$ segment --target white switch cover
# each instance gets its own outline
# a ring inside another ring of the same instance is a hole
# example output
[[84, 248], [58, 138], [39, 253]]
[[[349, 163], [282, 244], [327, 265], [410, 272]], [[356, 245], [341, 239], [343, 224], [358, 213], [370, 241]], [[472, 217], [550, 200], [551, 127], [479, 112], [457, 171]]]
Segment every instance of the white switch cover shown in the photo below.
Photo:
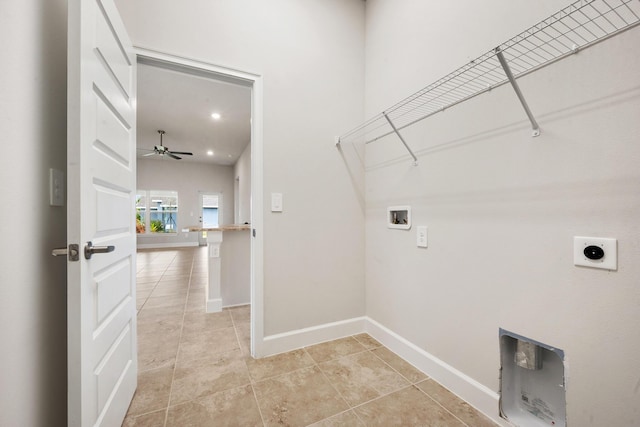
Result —
[[426, 226], [418, 226], [417, 229], [417, 246], [426, 248], [427, 246], [427, 242], [428, 230]]
[[64, 190], [65, 186], [64, 177], [64, 173], [59, 170], [50, 168], [50, 206], [64, 206]]
[[282, 193], [272, 193], [271, 196], [271, 211], [274, 212], [282, 212], [283, 210], [283, 197]]
[[[602, 269], [617, 270], [617, 240], [612, 238], [603, 238], [574, 236], [574, 264], [577, 266], [583, 266]], [[603, 257], [596, 260], [587, 258], [584, 253], [585, 249], [590, 246], [596, 246], [602, 249], [604, 253]]]

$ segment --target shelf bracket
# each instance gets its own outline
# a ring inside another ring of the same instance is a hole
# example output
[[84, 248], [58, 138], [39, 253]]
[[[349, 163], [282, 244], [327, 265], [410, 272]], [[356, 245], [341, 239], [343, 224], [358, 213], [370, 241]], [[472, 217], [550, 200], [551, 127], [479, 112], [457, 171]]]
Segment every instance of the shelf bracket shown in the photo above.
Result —
[[393, 130], [394, 133], [396, 134], [403, 144], [412, 157], [414, 161], [413, 166], [417, 166], [418, 163], [417, 158], [404, 139], [388, 116], [386, 112], [382, 112], [383, 115]]
[[539, 126], [532, 113], [519, 87], [503, 54], [500, 48], [496, 46], [495, 53], [508, 79], [511, 84], [527, 115], [531, 123], [532, 127], [532, 137], [536, 137], [540, 135], [540, 131]]

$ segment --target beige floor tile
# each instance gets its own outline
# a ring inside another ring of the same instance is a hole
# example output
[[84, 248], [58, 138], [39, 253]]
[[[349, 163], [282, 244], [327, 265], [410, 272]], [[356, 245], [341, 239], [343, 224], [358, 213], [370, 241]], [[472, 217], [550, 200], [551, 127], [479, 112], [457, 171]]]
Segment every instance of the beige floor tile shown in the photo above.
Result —
[[143, 308], [155, 308], [176, 307], [180, 308], [184, 307], [186, 300], [186, 295], [181, 296], [160, 296], [156, 297], [152, 296], [148, 298]]
[[357, 416], [353, 410], [350, 410], [331, 417], [310, 425], [307, 427], [367, 427]]
[[182, 404], [169, 407], [166, 427], [204, 427], [208, 426], [225, 427], [263, 427], [262, 421], [251, 386], [245, 386], [238, 388], [224, 391]]
[[461, 420], [470, 426], [477, 427], [494, 427], [498, 425], [472, 407], [467, 403], [438, 383], [431, 379], [427, 380], [416, 384], [420, 389]]
[[324, 372], [331, 383], [341, 394], [351, 406], [355, 406], [410, 385], [409, 382], [370, 352], [367, 351], [320, 364], [320, 368]]
[[414, 386], [410, 386], [399, 391], [367, 403], [354, 409], [359, 418], [363, 420], [368, 427], [465, 427], [465, 425]]
[[348, 355], [364, 351], [367, 349], [353, 337], [344, 338], [311, 346], [306, 348], [310, 356], [318, 363], [324, 362]]
[[247, 321], [242, 323], [236, 323], [235, 327], [239, 342], [241, 350], [243, 351], [243, 355], [250, 356], [250, 336], [251, 338], [250, 331], [250, 325]]
[[166, 415], [166, 408], [158, 411], [147, 414], [136, 416], [127, 416], [123, 422], [122, 427], [160, 427], [164, 426], [165, 419]]
[[138, 293], [142, 291], [149, 291], [149, 292], [154, 289], [157, 284], [157, 281], [147, 282], [140, 282], [138, 279], [136, 282], [136, 292]]
[[187, 362], [179, 362], [176, 366], [171, 394], [170, 405], [174, 405], [226, 390], [250, 384], [248, 371], [240, 350], [235, 350], [231, 352], [219, 354], [212, 358]]
[[202, 331], [209, 330], [207, 331], [233, 327], [233, 323], [229, 314], [229, 313], [223, 311], [218, 313], [192, 312], [186, 313], [184, 317], [184, 334], [198, 333]]
[[139, 372], [142, 372], [155, 369], [168, 367], [173, 368], [177, 356], [178, 348], [176, 345], [175, 348], [160, 347], [156, 349], [138, 349], [138, 368]]
[[169, 334], [180, 333], [182, 328], [183, 320], [182, 316], [176, 315], [162, 315], [160, 312], [158, 316], [146, 317], [143, 319], [138, 319], [137, 328], [138, 337], [148, 334], [158, 334], [156, 333]]
[[353, 337], [366, 348], [368, 349], [372, 349], [377, 348], [382, 346], [382, 344], [380, 343], [368, 334], [367, 333], [363, 333], [363, 334], [354, 335]]
[[184, 306], [157, 307], [150, 307], [145, 305], [140, 311], [138, 315], [138, 322], [143, 321], [152, 321], [169, 317], [177, 317], [182, 318], [184, 311]]
[[260, 359], [256, 359], [250, 358], [246, 360], [246, 363], [253, 381], [260, 381], [275, 376], [290, 372], [313, 365], [315, 361], [302, 349], [280, 354], [273, 356]]
[[210, 331], [204, 331], [200, 333], [187, 334], [183, 333], [179, 348], [178, 359], [181, 362], [185, 362], [213, 357], [217, 354], [239, 349], [239, 345], [234, 328], [227, 328]]
[[[204, 289], [200, 290], [196, 290], [190, 289], [187, 301], [188, 306], [189, 305], [198, 304], [202, 304], [206, 303], [206, 294]], [[229, 315], [229, 319], [231, 319], [230, 313]]]
[[159, 369], [138, 373], [138, 386], [129, 409], [128, 415], [138, 415], [164, 409], [168, 406], [173, 370], [172, 368], [163, 368]]
[[263, 416], [266, 426], [304, 426], [324, 419], [348, 409], [348, 405], [328, 382], [317, 366], [312, 366], [265, 380], [259, 382], [254, 385], [257, 400]]
[[139, 271], [137, 271], [136, 276], [141, 277], [139, 278], [156, 277], [161, 278], [163, 274], [167, 267], [153, 265], [153, 263], [150, 265], [144, 265], [140, 267]]
[[240, 306], [231, 308], [229, 310], [232, 316], [234, 322], [250, 322], [250, 308], [249, 304], [244, 306]]
[[199, 281], [193, 281], [193, 279], [190, 283], [190, 291], [199, 291], [203, 293], [204, 294], [207, 285], [206, 281], [201, 282]]
[[188, 288], [190, 283], [189, 280], [188, 275], [184, 277], [179, 279], [171, 278], [164, 278], [160, 280], [157, 284], [158, 287], [181, 287]]
[[244, 335], [249, 335], [250, 333], [250, 322], [234, 322], [235, 327], [238, 332]]
[[198, 298], [206, 299], [206, 290], [204, 287], [198, 288], [195, 287], [190, 284], [189, 287], [189, 299]]
[[167, 267], [147, 266], [141, 270], [137, 274], [137, 276], [141, 278], [148, 277], [156, 277], [161, 278], [164, 273]]
[[186, 303], [185, 312], [189, 312], [206, 313], [206, 297], [204, 292], [190, 292]]
[[391, 351], [385, 347], [381, 347], [373, 350], [371, 352], [380, 358], [398, 372], [410, 382], [415, 383], [428, 378], [426, 375], [413, 366]]
[[139, 351], [160, 351], [164, 349], [176, 349], [180, 343], [181, 333], [180, 329], [175, 330], [153, 331], [142, 333], [138, 332], [137, 341]]
[[188, 291], [188, 286], [184, 285], [178, 286], [164, 286], [158, 285], [153, 291], [150, 295], [150, 297], [172, 296], [176, 296], [187, 297]]
[[175, 272], [165, 272], [162, 277], [159, 283], [165, 282], [166, 283], [181, 282], [185, 282], [189, 280], [189, 274], [187, 273]]

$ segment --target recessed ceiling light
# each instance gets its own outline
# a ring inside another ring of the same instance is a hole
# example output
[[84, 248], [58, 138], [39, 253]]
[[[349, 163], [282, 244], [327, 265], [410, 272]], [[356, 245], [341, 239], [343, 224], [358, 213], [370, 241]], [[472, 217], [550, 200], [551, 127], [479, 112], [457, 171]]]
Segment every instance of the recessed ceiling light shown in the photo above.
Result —
[[221, 117], [222, 116], [218, 113], [212, 113], [211, 116], [214, 120], [219, 120]]
[[208, 150], [207, 153], [207, 155], [212, 156], [214, 155], [214, 152], [212, 150]]

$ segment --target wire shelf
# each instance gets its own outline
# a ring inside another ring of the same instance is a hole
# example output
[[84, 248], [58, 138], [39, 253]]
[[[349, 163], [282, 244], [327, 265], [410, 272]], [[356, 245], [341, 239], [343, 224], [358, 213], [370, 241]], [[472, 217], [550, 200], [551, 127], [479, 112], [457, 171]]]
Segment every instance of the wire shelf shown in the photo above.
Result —
[[[579, 0], [493, 49], [422, 89], [339, 137], [338, 142], [358, 142], [371, 143], [396, 132], [412, 156], [417, 160], [398, 131], [437, 113], [510, 81], [508, 77], [509, 67], [514, 78], [528, 73], [632, 27], [640, 23], [640, 0]], [[507, 62], [506, 69], [500, 63], [500, 52]], [[529, 113], [526, 103], [521, 99], [525, 110]], [[514, 87], [518, 93], [516, 82], [512, 80]]]

